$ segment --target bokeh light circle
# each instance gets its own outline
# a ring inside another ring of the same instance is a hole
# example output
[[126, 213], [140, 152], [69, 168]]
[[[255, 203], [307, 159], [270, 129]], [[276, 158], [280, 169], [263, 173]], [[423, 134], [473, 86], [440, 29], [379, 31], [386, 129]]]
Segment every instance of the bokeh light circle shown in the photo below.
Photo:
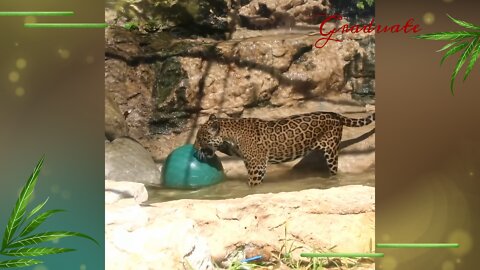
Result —
[[18, 72], [14, 71], [13, 71], [9, 73], [8, 76], [10, 82], [15, 83], [13, 82], [18, 82], [20, 78], [20, 74]]
[[441, 270], [455, 270], [455, 264], [451, 261], [446, 261], [442, 263]]
[[426, 12], [423, 16], [423, 20], [425, 24], [430, 25], [432, 25], [435, 21], [435, 15], [431, 12]]
[[16, 67], [19, 69], [23, 69], [26, 68], [27, 64], [27, 62], [24, 58], [21, 58], [17, 59], [16, 63]]
[[25, 95], [25, 89], [22, 87], [17, 87], [15, 90], [15, 95], [19, 97], [21, 97]]
[[471, 251], [473, 245], [472, 234], [462, 229], [458, 229], [449, 234], [448, 238], [448, 242], [453, 243], [459, 243], [460, 246], [458, 248], [450, 249], [450, 251], [456, 255], [461, 256], [463, 256], [467, 254]]

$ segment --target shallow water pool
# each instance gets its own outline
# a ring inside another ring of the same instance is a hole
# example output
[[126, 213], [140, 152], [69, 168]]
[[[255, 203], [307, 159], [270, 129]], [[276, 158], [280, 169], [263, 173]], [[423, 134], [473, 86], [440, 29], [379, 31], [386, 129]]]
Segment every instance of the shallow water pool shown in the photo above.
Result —
[[165, 188], [151, 186], [147, 187], [149, 195], [149, 199], [147, 203], [155, 203], [183, 199], [207, 199], [214, 200], [236, 198], [242, 197], [253, 194], [287, 192], [296, 191], [307, 189], [324, 189], [341, 186], [350, 185], [362, 185], [375, 186], [375, 171], [370, 171], [357, 174], [341, 174], [331, 177], [312, 174], [301, 174], [293, 171], [271, 173], [261, 185], [252, 188], [248, 187], [246, 178], [228, 178], [224, 181], [215, 185], [196, 190], [165, 189]]

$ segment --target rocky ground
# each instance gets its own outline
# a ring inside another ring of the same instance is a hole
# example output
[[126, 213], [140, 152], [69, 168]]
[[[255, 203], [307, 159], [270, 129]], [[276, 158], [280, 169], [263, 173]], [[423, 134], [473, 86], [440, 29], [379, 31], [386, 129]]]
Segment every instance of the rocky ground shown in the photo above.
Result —
[[[106, 181], [106, 269], [224, 269], [244, 258], [263, 255], [263, 263], [277, 265], [274, 269], [278, 269], [280, 260], [285, 262], [285, 253], [290, 253], [292, 261], [301, 261], [300, 252], [370, 252], [375, 241], [375, 193], [373, 187], [357, 186], [348, 186], [321, 190], [317, 189], [273, 194], [262, 194], [250, 195], [242, 198], [219, 201], [205, 200], [181, 200], [142, 206], [141, 201], [146, 200], [147, 192], [142, 184]], [[291, 269], [284, 264], [281, 269]], [[362, 267], [370, 269], [372, 264]]]

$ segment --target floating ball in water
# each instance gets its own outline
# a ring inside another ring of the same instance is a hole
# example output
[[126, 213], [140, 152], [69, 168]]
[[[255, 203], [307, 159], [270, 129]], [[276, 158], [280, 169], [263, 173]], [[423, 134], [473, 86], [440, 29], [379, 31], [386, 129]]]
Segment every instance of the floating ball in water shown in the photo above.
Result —
[[199, 188], [215, 184], [223, 180], [224, 174], [222, 164], [216, 155], [212, 158], [208, 158], [205, 160], [200, 160], [197, 158], [196, 151], [192, 144], [187, 144], [176, 149], [169, 154], [162, 168], [161, 174], [163, 185], [170, 188]]

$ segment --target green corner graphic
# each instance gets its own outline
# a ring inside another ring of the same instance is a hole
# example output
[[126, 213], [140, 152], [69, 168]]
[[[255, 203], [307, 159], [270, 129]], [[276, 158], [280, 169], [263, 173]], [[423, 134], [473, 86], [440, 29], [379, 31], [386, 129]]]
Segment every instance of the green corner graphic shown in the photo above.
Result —
[[470, 31], [441, 32], [419, 35], [414, 38], [432, 40], [447, 40], [452, 41], [436, 52], [443, 51], [449, 49], [441, 59], [441, 64], [450, 56], [463, 50], [463, 52], [458, 60], [451, 77], [450, 84], [450, 89], [453, 96], [454, 92], [454, 82], [460, 70], [470, 56], [470, 60], [465, 72], [463, 80], [465, 81], [473, 68], [476, 61], [480, 55], [480, 26], [456, 19], [447, 14], [448, 17], [455, 23], [465, 28]]
[[91, 237], [82, 233], [67, 231], [51, 231], [32, 234], [38, 226], [45, 222], [47, 218], [59, 212], [64, 212], [65, 210], [58, 209], [46, 211], [42, 213], [39, 213], [48, 200], [48, 198], [42, 203], [35, 207], [27, 214], [26, 210], [32, 196], [42, 166], [44, 161], [44, 157], [42, 157], [35, 168], [21, 192], [13, 210], [4, 233], [0, 251], [0, 255], [14, 258], [9, 260], [0, 261], [0, 268], [12, 268], [25, 267], [43, 263], [43, 261], [30, 258], [31, 257], [49, 255], [75, 251], [75, 249], [66, 248], [44, 247], [38, 246], [38, 244], [67, 237], [80, 237], [88, 239], [99, 245], [97, 241]]

